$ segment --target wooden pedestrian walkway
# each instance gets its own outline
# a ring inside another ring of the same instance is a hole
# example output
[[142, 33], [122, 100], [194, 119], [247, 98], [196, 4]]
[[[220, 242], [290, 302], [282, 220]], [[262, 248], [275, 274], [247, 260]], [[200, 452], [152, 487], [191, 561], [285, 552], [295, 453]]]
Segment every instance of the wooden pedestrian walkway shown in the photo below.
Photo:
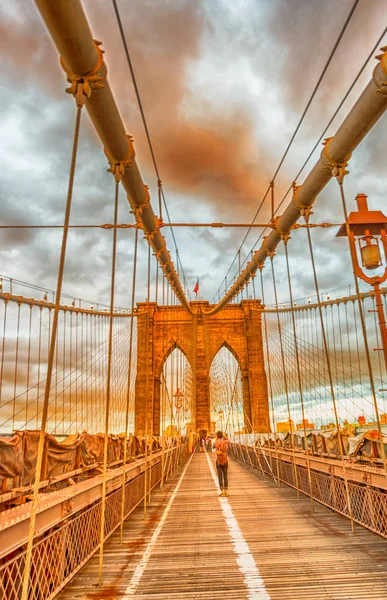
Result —
[[115, 533], [105, 545], [104, 586], [97, 588], [98, 556], [91, 559], [58, 596], [59, 600], [93, 600], [101, 598], [112, 600], [128, 600], [135, 597], [143, 600], [204, 599], [222, 597], [228, 600], [254, 599], [309, 600], [316, 599], [387, 600], [387, 541], [359, 526], [351, 533], [349, 520], [316, 503], [313, 510], [309, 499], [302, 496], [298, 499], [295, 491], [285, 486], [279, 490], [270, 480], [248, 470], [234, 461], [230, 461], [230, 498], [218, 498], [214, 466], [215, 454], [195, 454], [183, 471], [164, 487], [164, 492], [154, 491], [145, 521], [142, 508], [138, 508], [125, 524], [123, 545], [119, 541], [119, 534]]

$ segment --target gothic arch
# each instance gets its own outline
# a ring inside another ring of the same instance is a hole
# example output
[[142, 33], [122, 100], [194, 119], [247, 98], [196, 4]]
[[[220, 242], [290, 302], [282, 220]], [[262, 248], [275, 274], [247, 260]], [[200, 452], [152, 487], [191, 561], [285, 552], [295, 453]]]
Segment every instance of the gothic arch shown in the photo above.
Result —
[[193, 314], [189, 314], [183, 306], [158, 306], [155, 302], [138, 303], [137, 322], [138, 334], [137, 367], [135, 399], [135, 430], [138, 435], [149, 430], [149, 415], [152, 415], [151, 427], [156, 435], [160, 430], [160, 378], [162, 365], [176, 347], [185, 355], [191, 367], [194, 378], [194, 386], [192, 402], [193, 428], [197, 431], [207, 432], [210, 426], [209, 370], [215, 356], [223, 346], [229, 349], [240, 365], [242, 372], [244, 405], [250, 429], [257, 432], [268, 432], [270, 427], [266, 376], [264, 366], [261, 320], [262, 306], [259, 300], [243, 300], [240, 304], [228, 304], [218, 313], [210, 317], [207, 313], [211, 307], [208, 301], [195, 301], [191, 302]]
[[192, 368], [192, 364], [189, 356], [185, 349], [183, 348], [183, 344], [179, 343], [179, 341], [174, 341], [170, 343], [170, 344], [167, 350], [161, 355], [155, 358], [155, 378], [160, 377], [162, 369], [169, 356], [170, 356], [175, 349], [180, 350], [187, 360]]
[[214, 360], [219, 352], [224, 347], [233, 355], [239, 366], [242, 374], [246, 368], [245, 360], [245, 356], [241, 357], [239, 353], [235, 350], [233, 345], [227, 340], [222, 338], [222, 339], [216, 341], [215, 349], [212, 351], [209, 362], [209, 372]]
[[[209, 372], [214, 361], [217, 355], [224, 346], [231, 354], [232, 354], [239, 366], [242, 380], [243, 392], [243, 401], [244, 421], [247, 426], [252, 423], [253, 418], [250, 395], [250, 385], [246, 354], [240, 347], [240, 353], [239, 355], [229, 341], [223, 339], [215, 346], [216, 350], [210, 363]], [[242, 360], [240, 354], [242, 354]]]

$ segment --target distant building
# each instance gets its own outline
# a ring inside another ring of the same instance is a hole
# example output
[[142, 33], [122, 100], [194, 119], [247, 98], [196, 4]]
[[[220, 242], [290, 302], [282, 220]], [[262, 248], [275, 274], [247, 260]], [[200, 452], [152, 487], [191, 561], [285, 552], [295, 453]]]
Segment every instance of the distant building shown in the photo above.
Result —
[[289, 420], [285, 422], [277, 422], [276, 425], [276, 431], [279, 432], [283, 432], [294, 431], [294, 423], [292, 419]]
[[296, 428], [297, 430], [310, 429], [315, 429], [315, 424], [308, 421], [308, 419], [304, 419], [306, 420], [302, 420], [301, 423], [296, 424]]

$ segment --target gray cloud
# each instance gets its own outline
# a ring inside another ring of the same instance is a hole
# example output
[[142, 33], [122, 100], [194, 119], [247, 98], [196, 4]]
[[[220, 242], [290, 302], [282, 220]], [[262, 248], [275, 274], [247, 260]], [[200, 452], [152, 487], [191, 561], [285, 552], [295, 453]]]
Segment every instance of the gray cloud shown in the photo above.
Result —
[[[235, 7], [222, 0], [207, 2], [130, 3], [121, 0], [122, 17], [173, 221], [250, 221], [352, 3], [348, 3], [298, 1], [294, 3], [245, 0]], [[2, 24], [1, 49], [3, 55], [0, 103], [3, 118], [1, 128], [0, 218], [2, 224], [62, 223], [73, 132], [74, 104], [63, 91], [66, 84], [54, 47], [34, 6], [21, 1], [1, 5]], [[303, 127], [277, 180], [276, 197], [278, 201], [359, 67], [377, 35], [384, 2], [375, 0], [372, 11], [361, 3]], [[86, 0], [85, 6], [95, 37], [103, 40], [111, 83], [127, 127], [134, 136], [139, 163], [157, 206], [155, 180], [113, 13], [102, 0]], [[72, 213], [72, 224], [99, 224], [113, 221], [113, 183], [99, 142], [86, 116], [82, 128]], [[186, 230], [175, 231], [189, 285], [193, 287], [197, 274], [202, 278], [201, 294], [210, 298], [218, 287], [245, 232], [238, 230]], [[88, 229], [71, 231], [66, 268], [65, 291], [108, 302], [110, 281], [111, 231]], [[61, 230], [1, 231], [2, 272], [55, 288]], [[384, 196], [383, 142], [387, 133], [385, 118], [353, 156], [347, 186], [350, 203], [359, 190], [369, 194], [376, 206]], [[346, 250], [330, 228], [317, 238], [325, 249], [315, 251], [323, 289], [335, 282], [349, 280]], [[128, 304], [133, 248], [133, 231], [120, 232], [117, 286], [117, 303]], [[289, 248], [296, 266], [294, 273], [296, 293], [301, 296], [311, 292], [303, 232], [294, 232]], [[315, 220], [342, 221], [338, 191], [332, 183], [316, 202]], [[138, 300], [146, 295], [147, 253], [144, 240], [140, 240]], [[120, 222], [131, 222], [124, 194], [120, 204]], [[256, 229], [250, 233], [242, 258], [258, 237]], [[263, 220], [269, 218], [269, 202], [258, 217]], [[279, 251], [278, 272], [283, 279], [283, 259]], [[174, 250], [170, 232], [165, 230], [169, 248]], [[357, 39], [356, 53], [348, 39]], [[286, 286], [280, 289], [282, 298], [287, 298]]]

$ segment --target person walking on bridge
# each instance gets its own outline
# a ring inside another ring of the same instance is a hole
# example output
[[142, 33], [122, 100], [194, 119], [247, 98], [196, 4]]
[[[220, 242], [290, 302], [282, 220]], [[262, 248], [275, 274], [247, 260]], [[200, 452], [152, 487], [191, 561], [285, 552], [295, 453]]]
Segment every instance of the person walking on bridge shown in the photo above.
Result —
[[218, 476], [219, 482], [220, 492], [219, 496], [224, 497], [228, 497], [228, 457], [227, 453], [229, 444], [229, 440], [226, 434], [221, 431], [217, 431], [216, 435], [216, 439], [213, 447], [215, 448], [216, 452], [216, 465]]

